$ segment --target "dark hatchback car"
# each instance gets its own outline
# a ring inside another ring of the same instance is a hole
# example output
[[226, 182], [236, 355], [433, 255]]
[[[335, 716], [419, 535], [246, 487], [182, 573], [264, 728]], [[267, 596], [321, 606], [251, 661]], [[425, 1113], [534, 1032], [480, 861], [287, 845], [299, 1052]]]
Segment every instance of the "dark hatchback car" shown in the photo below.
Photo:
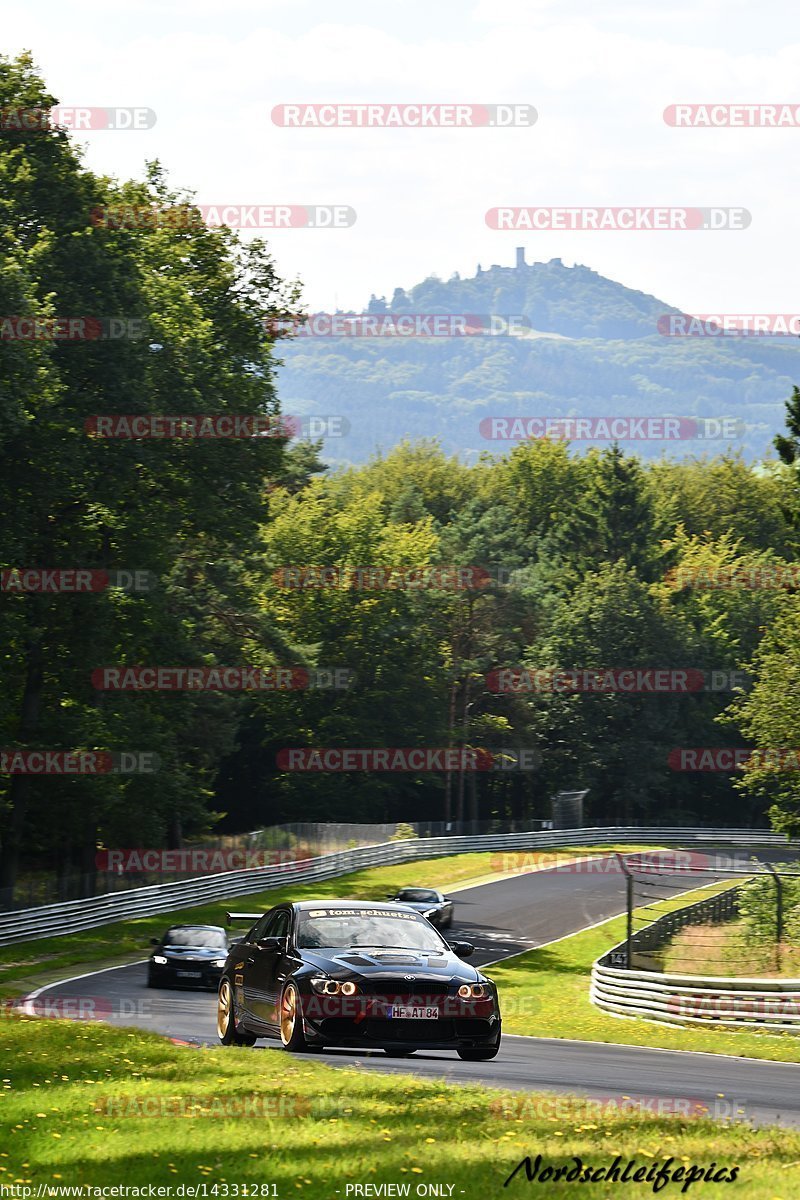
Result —
[[494, 1059], [500, 1044], [501, 1020], [495, 984], [462, 960], [474, 952], [471, 943], [448, 943], [419, 912], [391, 903], [320, 900], [281, 905], [256, 918], [254, 914], [229, 914], [229, 921], [255, 921], [244, 938], [232, 947], [220, 980], [218, 1002], [218, 1035], [223, 1044], [252, 1045], [258, 1037], [277, 1038], [290, 1052], [325, 1046], [381, 1049], [392, 1056], [407, 1056], [419, 1049], [456, 1051], [466, 1061]]
[[216, 926], [194, 925], [177, 925], [169, 928], [161, 939], [152, 939], [153, 950], [148, 961], [147, 987], [164, 987], [176, 984], [188, 986], [217, 988], [229, 949], [229, 938], [224, 928]]

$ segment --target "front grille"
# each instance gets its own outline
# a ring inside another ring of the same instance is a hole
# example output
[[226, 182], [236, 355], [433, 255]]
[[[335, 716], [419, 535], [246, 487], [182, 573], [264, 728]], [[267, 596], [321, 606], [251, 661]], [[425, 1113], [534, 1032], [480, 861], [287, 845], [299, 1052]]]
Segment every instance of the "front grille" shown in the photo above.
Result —
[[413, 982], [402, 979], [388, 980], [374, 980], [366, 977], [361, 984], [361, 992], [366, 995], [383, 996], [422, 997], [447, 995], [450, 990], [450, 986], [446, 981], [434, 980], [417, 980]]
[[454, 1021], [445, 1019], [427, 1020], [397, 1020], [370, 1018], [360, 1022], [344, 1018], [326, 1018], [319, 1023], [320, 1032], [325, 1036], [337, 1040], [346, 1040], [362, 1042], [401, 1042], [405, 1041], [419, 1043], [455, 1040]]
[[365, 1036], [372, 1040], [406, 1041], [423, 1043], [429, 1041], [448, 1041], [454, 1039], [454, 1022], [450, 1020], [391, 1020], [369, 1019], [363, 1022]]

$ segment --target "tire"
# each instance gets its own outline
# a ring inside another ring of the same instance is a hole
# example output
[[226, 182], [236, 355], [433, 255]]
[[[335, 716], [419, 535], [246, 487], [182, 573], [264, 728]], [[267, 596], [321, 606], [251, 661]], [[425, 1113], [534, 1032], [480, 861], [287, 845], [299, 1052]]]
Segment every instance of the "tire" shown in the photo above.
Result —
[[499, 1051], [499, 1044], [493, 1047], [459, 1048], [457, 1051], [458, 1055], [462, 1060], [471, 1062], [478, 1061], [487, 1061], [495, 1058]]
[[146, 982], [146, 988], [155, 988], [157, 985], [151, 972], [148, 972]]
[[307, 1050], [308, 1046], [303, 1032], [302, 1021], [302, 1002], [297, 988], [294, 983], [290, 982], [284, 988], [280, 1001], [280, 1039], [285, 1050], [294, 1053]]
[[388, 1048], [384, 1047], [383, 1049], [385, 1054], [390, 1057], [396, 1057], [401, 1058], [408, 1057], [416, 1053], [416, 1048], [407, 1049], [405, 1048]]
[[218, 996], [217, 1023], [217, 1031], [220, 1042], [225, 1045], [253, 1046], [257, 1040], [255, 1035], [237, 1030], [236, 1025], [235, 999], [228, 979], [223, 979], [220, 984]]

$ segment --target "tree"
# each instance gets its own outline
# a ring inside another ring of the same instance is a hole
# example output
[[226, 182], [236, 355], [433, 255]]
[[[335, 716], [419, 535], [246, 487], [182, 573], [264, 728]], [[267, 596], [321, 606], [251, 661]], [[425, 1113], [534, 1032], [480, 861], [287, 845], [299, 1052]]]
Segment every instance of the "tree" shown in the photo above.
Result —
[[[158, 750], [168, 771], [159, 790], [143, 777], [36, 779], [21, 774], [0, 782], [0, 888], [12, 889], [27, 829], [57, 828], [83, 861], [92, 857], [98, 833], [125, 806], [141, 815], [140, 827], [177, 831], [183, 812], [198, 814], [196, 796], [206, 793], [213, 756], [196, 755], [201, 736], [203, 703], [195, 697], [109, 697], [92, 687], [91, 667], [181, 652], [196, 659], [215, 648], [213, 616], [188, 621], [175, 602], [175, 565], [181, 550], [215, 559], [247, 546], [264, 514], [263, 482], [281, 468], [285, 438], [265, 437], [246, 441], [108, 440], [87, 435], [86, 421], [97, 414], [195, 413], [277, 416], [269, 321], [288, 312], [297, 295], [282, 285], [263, 242], [241, 246], [231, 231], [209, 229], [192, 213], [190, 196], [170, 190], [162, 170], [153, 164], [143, 182], [117, 183], [87, 171], [63, 130], [37, 130], [0, 143], [0, 288], [5, 312], [37, 318], [80, 315], [141, 321], [149, 336], [83, 340], [75, 343], [0, 341], [0, 369], [9, 385], [0, 398], [0, 503], [6, 516], [0, 562], [15, 567], [112, 569], [145, 566], [160, 584], [150, 596], [127, 596], [112, 588], [95, 596], [22, 594], [5, 597], [0, 638], [7, 672], [0, 709], [2, 745]], [[0, 109], [50, 109], [54, 104], [26, 54], [15, 60], [0, 59]], [[120, 205], [185, 212], [186, 220], [121, 227], [92, 223], [92, 210]], [[156, 744], [131, 747], [130, 738], [148, 738]]]
[[644, 472], [637, 459], [627, 456], [615, 445], [600, 453], [590, 451], [583, 465], [584, 488], [553, 535], [553, 543], [578, 577], [607, 563], [621, 562], [636, 569], [642, 579], [655, 579], [660, 571], [661, 556], [652, 500], [648, 492]]

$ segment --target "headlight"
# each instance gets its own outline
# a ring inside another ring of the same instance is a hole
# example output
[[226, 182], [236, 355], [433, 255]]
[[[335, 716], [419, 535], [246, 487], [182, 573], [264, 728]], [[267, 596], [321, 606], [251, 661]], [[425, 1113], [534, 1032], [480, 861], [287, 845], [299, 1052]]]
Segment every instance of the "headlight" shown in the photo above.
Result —
[[168, 961], [166, 957], [159, 955], [153, 955], [153, 962], [160, 965], [166, 965]]
[[222, 968], [225, 966], [226, 958], [221, 958], [213, 961], [212, 965], [217, 968]]
[[357, 985], [350, 981], [343, 982], [323, 977], [315, 977], [310, 980], [312, 989], [318, 994], [333, 995], [341, 994], [347, 996], [353, 996], [358, 990]]
[[463, 999], [475, 999], [486, 998], [490, 993], [487, 984], [477, 983], [469, 985], [465, 984], [460, 986], [458, 990], [458, 996]]

